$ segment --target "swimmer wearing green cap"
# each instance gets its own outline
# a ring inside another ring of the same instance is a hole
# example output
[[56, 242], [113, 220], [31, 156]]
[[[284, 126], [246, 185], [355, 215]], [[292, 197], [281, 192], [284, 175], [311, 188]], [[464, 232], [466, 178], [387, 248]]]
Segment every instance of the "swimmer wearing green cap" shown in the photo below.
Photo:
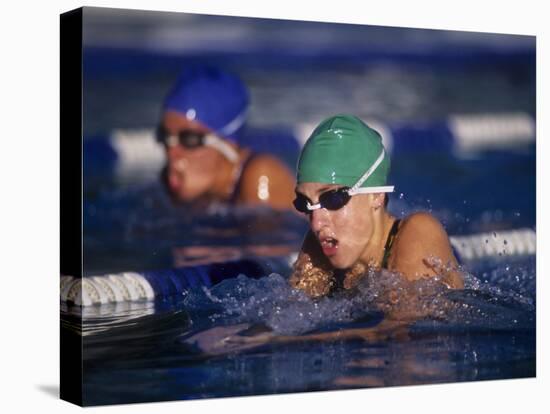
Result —
[[352, 289], [369, 269], [385, 269], [402, 274], [408, 280], [439, 275], [448, 287], [459, 288], [464, 285], [446, 232], [438, 220], [428, 213], [415, 213], [401, 220], [395, 218], [386, 210], [387, 200], [386, 193], [393, 192], [394, 187], [386, 183], [390, 167], [390, 159], [383, 145], [381, 136], [358, 118], [350, 115], [336, 115], [325, 120], [314, 130], [303, 148], [298, 162], [294, 206], [298, 211], [307, 215], [310, 226], [290, 279], [292, 285], [303, 290], [312, 297], [324, 296], [339, 288]]
[[[386, 183], [391, 161], [383, 146], [380, 135], [355, 116], [337, 115], [324, 121], [315, 129], [303, 149], [298, 162], [294, 206], [298, 211], [307, 215], [310, 227], [290, 277], [290, 284], [314, 298], [328, 295], [339, 289], [352, 289], [372, 270], [385, 269], [402, 275], [405, 280], [395, 289], [395, 279], [389, 279], [393, 283], [377, 287], [375, 304], [385, 315], [382, 321], [372, 326], [332, 330], [295, 335], [278, 335], [267, 326], [242, 324], [212, 328], [184, 340], [206, 353], [218, 354], [251, 348], [268, 343], [284, 343], [357, 339], [379, 342], [391, 336], [400, 337], [408, 335], [408, 323], [417, 319], [432, 315], [432, 306], [425, 306], [419, 298], [415, 280], [425, 277], [435, 277], [450, 288], [462, 288], [463, 282], [445, 230], [434, 217], [426, 213], [415, 213], [399, 221], [386, 210], [387, 194], [395, 189]], [[451, 303], [441, 297], [436, 306], [437, 317]]]

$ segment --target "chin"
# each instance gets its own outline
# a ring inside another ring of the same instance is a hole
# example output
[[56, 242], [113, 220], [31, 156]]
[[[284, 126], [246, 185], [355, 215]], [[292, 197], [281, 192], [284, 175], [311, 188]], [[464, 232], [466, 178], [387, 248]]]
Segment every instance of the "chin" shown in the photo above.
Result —
[[183, 195], [178, 195], [178, 199], [182, 202], [186, 202], [186, 203], [194, 201], [197, 198], [193, 196], [190, 196], [187, 194]]
[[172, 191], [172, 194], [174, 198], [181, 202], [191, 202], [195, 200], [201, 196], [203, 192], [197, 191], [192, 191], [186, 188], [179, 188]]
[[171, 197], [174, 202], [179, 203], [188, 203], [192, 201], [193, 201], [194, 197], [189, 197], [189, 195], [187, 194], [182, 194], [178, 192], [171, 191], [170, 194]]
[[343, 270], [351, 267], [354, 263], [355, 262], [345, 258], [338, 257], [338, 254], [331, 257], [327, 257], [327, 258], [331, 264], [335, 269]]

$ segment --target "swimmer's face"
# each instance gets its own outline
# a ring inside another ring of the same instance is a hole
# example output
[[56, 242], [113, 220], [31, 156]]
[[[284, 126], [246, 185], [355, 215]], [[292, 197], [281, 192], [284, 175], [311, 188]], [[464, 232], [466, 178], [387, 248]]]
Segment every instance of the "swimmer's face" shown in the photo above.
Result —
[[[375, 201], [376, 195], [372, 194], [359, 194], [353, 196], [346, 205], [337, 210], [329, 210], [322, 208], [314, 210], [307, 214], [311, 230], [319, 242], [324, 254], [333, 266], [338, 269], [348, 268], [355, 264], [363, 255], [373, 235], [375, 215], [375, 206], [380, 205], [379, 200]], [[301, 194], [309, 199], [311, 204], [316, 204], [321, 194], [327, 191], [343, 187], [339, 185], [330, 185], [318, 183], [301, 183], [296, 188], [296, 193]]]
[[[166, 146], [167, 164], [167, 187], [173, 197], [180, 201], [189, 202], [207, 194], [214, 184], [223, 155], [213, 147], [203, 146], [190, 149], [180, 145]], [[162, 117], [162, 125], [168, 133], [175, 135], [181, 131], [187, 130], [199, 133], [206, 133], [210, 132], [207, 127], [198, 122], [189, 120], [182, 114], [168, 110]]]

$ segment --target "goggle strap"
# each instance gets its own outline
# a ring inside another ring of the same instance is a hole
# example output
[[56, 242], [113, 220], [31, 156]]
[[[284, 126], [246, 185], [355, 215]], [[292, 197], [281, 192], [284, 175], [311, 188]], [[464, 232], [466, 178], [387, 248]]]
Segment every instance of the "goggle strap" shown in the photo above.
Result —
[[179, 145], [179, 139], [177, 135], [171, 135], [167, 136], [165, 141], [167, 146], [173, 147]]
[[239, 156], [237, 151], [226, 142], [213, 134], [207, 134], [204, 138], [204, 145], [210, 146], [210, 147], [214, 148], [220, 152], [230, 161], [234, 163], [238, 161]]
[[381, 163], [383, 160], [385, 156], [385, 152], [384, 148], [382, 148], [382, 152], [374, 163], [363, 175], [350, 189], [348, 193], [350, 193], [356, 191], [372, 174], [378, 167]]
[[353, 189], [348, 190], [348, 194], [351, 196], [358, 194], [382, 193], [387, 193], [395, 191], [394, 190], [394, 186], [378, 186], [374, 187], [370, 187]]
[[308, 202], [307, 202], [306, 206], [309, 211], [311, 211], [316, 210], [321, 208], [321, 203], [319, 203], [312, 205]]

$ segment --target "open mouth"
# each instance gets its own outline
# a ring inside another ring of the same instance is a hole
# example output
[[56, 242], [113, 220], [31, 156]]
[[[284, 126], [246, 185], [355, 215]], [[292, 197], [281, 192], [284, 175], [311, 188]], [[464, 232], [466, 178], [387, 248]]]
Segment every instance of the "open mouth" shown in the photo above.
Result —
[[336, 254], [338, 247], [338, 240], [334, 238], [330, 237], [325, 237], [327, 238], [321, 238], [320, 240], [320, 244], [324, 254], [327, 256], [331, 256], [335, 254]]

